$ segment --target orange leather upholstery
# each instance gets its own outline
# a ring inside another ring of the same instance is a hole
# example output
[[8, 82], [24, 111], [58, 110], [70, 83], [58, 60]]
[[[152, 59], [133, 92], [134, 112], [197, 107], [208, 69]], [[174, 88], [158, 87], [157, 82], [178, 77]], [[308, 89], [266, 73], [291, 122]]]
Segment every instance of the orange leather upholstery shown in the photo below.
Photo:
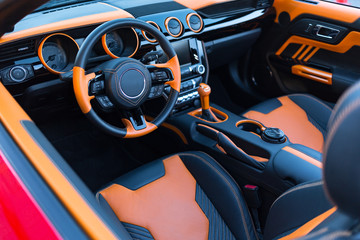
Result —
[[[290, 141], [290, 142], [303, 145], [318, 151], [322, 153], [324, 141], [324, 135], [326, 130], [326, 126], [331, 114], [331, 109], [320, 101], [307, 95], [290, 95], [281, 97], [275, 100], [274, 99], [260, 104], [262, 111], [254, 110], [250, 110], [243, 115], [244, 117], [258, 121], [267, 127], [274, 127], [279, 128], [284, 131]], [[278, 101], [280, 103], [274, 109], [274, 101]], [[299, 104], [302, 100], [304, 104]], [[314, 114], [319, 116], [313, 117]]]
[[[120, 185], [114, 184], [100, 192], [118, 217], [122, 222], [131, 223], [145, 228], [149, 230], [155, 239], [195, 239], [204, 240], [208, 238], [209, 221], [198, 205], [195, 200], [196, 181], [186, 168], [181, 160], [179, 156], [175, 155], [163, 161], [165, 169], [165, 176], [141, 188], [134, 191]], [[169, 191], [164, 194], [165, 189]]]

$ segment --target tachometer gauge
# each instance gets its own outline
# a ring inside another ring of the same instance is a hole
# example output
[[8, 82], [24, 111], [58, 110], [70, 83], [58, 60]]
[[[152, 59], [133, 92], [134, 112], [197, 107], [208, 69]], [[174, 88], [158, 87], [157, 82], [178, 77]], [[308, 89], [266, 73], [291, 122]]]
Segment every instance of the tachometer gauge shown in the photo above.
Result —
[[79, 47], [75, 40], [68, 35], [61, 33], [56, 33], [48, 36], [43, 39], [40, 44], [38, 50], [38, 56], [41, 62], [48, 71], [54, 74], [60, 74], [69, 71], [73, 68], [75, 59], [78, 51]]
[[135, 54], [139, 47], [139, 39], [136, 31], [132, 28], [121, 28], [103, 35], [102, 40], [101, 38], [101, 43], [106, 53], [113, 58], [126, 57], [131, 57]]
[[60, 72], [66, 67], [68, 63], [67, 60], [67, 56], [64, 50], [61, 46], [56, 43], [52, 42], [48, 42], [44, 44], [42, 51], [43, 57], [45, 62], [49, 67], [55, 71]]
[[120, 36], [115, 32], [111, 32], [107, 34], [106, 35], [106, 44], [110, 52], [117, 56], [121, 56], [121, 55], [123, 51], [123, 42]]

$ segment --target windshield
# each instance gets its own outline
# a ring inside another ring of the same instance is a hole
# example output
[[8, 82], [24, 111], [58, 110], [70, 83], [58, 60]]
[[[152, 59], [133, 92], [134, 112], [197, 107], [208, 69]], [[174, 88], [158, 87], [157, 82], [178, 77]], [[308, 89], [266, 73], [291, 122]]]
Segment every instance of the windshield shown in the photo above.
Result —
[[72, 4], [87, 2], [93, 1], [95, 0], [50, 0], [50, 1], [44, 4], [38, 8], [33, 12], [36, 12], [46, 10], [47, 10], [58, 7], [65, 6]]

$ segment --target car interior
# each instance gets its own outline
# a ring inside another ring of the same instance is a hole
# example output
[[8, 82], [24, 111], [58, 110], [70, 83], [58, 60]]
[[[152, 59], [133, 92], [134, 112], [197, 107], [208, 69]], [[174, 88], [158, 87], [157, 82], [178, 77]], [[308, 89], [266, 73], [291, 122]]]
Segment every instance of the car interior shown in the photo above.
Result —
[[14, 25], [0, 30], [4, 33], [0, 40], [0, 71], [2, 103], [19, 104], [29, 118], [21, 120], [21, 125], [65, 177], [110, 227], [119, 239], [292, 239], [304, 236], [311, 239], [326, 239], [336, 233], [351, 237], [358, 232], [358, 198], [350, 194], [358, 183], [348, 186], [357, 173], [354, 161], [358, 158], [356, 131], [359, 117], [360, 75], [359, 61], [360, 41], [359, 8], [323, 0], [212, 0], [200, 1], [178, 0], [77, 0], [59, 1], [51, 0], [37, 8]]

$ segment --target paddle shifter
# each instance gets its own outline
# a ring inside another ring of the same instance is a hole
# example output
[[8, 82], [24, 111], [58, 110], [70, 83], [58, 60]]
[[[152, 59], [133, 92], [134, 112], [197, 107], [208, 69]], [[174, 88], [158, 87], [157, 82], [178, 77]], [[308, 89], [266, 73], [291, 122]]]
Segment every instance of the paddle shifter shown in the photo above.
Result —
[[213, 122], [220, 122], [220, 121], [212, 111], [210, 107], [209, 94], [210, 96], [211, 90], [210, 86], [204, 83], [200, 83], [200, 85], [198, 89], [198, 91], [200, 98], [201, 102], [202, 112], [201, 118], [202, 118], [205, 120]]

